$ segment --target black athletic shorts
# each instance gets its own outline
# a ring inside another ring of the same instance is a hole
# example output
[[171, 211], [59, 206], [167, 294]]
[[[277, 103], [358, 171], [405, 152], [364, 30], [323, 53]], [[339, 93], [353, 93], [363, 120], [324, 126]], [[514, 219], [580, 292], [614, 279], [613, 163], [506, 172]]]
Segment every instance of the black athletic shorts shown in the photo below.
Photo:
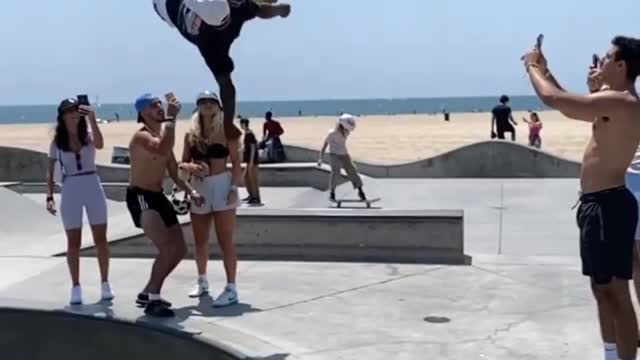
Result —
[[163, 192], [148, 191], [137, 187], [128, 187], [126, 194], [126, 202], [133, 221], [136, 227], [142, 228], [141, 219], [142, 213], [146, 210], [153, 210], [158, 212], [166, 226], [169, 227], [173, 226], [179, 223], [176, 213], [171, 203], [164, 194]]
[[632, 274], [633, 252], [635, 248], [635, 233], [638, 220], [638, 203], [635, 197], [624, 185], [620, 187], [582, 195], [580, 199], [581, 203], [577, 211], [577, 223], [580, 230], [580, 251], [582, 262], [582, 271], [584, 275], [591, 277], [596, 284], [608, 284], [613, 277], [623, 280], [632, 280]]
[[497, 125], [497, 135], [498, 139], [505, 139], [505, 133], [509, 132], [510, 133], [515, 133], [515, 129], [512, 124], [508, 123], [508, 124], [501, 125]]

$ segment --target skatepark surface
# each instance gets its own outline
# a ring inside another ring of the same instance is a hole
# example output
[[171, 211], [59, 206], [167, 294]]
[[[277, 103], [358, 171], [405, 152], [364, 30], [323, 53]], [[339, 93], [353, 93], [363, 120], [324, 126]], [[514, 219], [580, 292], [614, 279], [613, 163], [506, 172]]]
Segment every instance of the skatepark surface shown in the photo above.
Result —
[[[70, 287], [65, 258], [51, 256], [65, 250], [65, 241], [58, 218], [45, 213], [43, 194], [18, 195], [0, 187], [0, 199], [3, 203], [0, 225], [4, 254], [0, 259], [0, 305], [6, 307], [61, 311], [93, 317], [121, 319], [154, 327], [173, 329], [231, 350], [241, 358], [278, 360], [373, 359], [575, 359], [602, 356], [594, 303], [589, 292], [587, 279], [581, 277], [578, 254], [578, 237], [572, 207], [577, 199], [578, 179], [365, 179], [365, 188], [370, 196], [383, 198], [374, 206], [385, 209], [463, 209], [465, 252], [474, 257], [471, 266], [410, 265], [351, 263], [240, 261], [238, 280], [240, 304], [224, 309], [211, 308], [212, 298], [191, 299], [186, 296], [196, 278], [194, 261], [184, 260], [164, 285], [163, 296], [173, 302], [178, 317], [168, 320], [148, 319], [133, 301], [147, 279], [152, 263], [147, 259], [112, 259], [111, 281], [117, 296], [112, 303], [99, 303], [98, 269], [94, 258], [83, 258], [81, 269], [85, 306], [67, 306]], [[332, 209], [326, 193], [309, 188], [264, 188], [263, 193], [264, 206], [250, 209]], [[122, 203], [109, 202], [110, 232], [131, 231], [131, 220]], [[216, 296], [224, 284], [222, 263], [213, 259], [208, 267], [212, 296]], [[355, 195], [347, 184], [337, 190], [344, 196]], [[91, 236], [85, 236], [85, 243], [91, 244]], [[348, 208], [331, 211], [354, 211]]]
[[[344, 204], [341, 210], [328, 201], [328, 193], [313, 188], [296, 186], [262, 187], [263, 207], [242, 207], [238, 213], [257, 215], [281, 211], [326, 214], [333, 211], [343, 215], [395, 211], [462, 211], [464, 215], [464, 253], [472, 256], [471, 264], [458, 266], [418, 264], [343, 262], [253, 261], [240, 259], [238, 273], [239, 305], [214, 310], [210, 304], [224, 286], [224, 272], [220, 260], [209, 261], [210, 294], [197, 300], [186, 297], [195, 280], [195, 262], [185, 259], [165, 283], [162, 296], [172, 302], [177, 318], [165, 320], [149, 318], [133, 302], [149, 277], [152, 259], [112, 259], [109, 276], [117, 297], [111, 302], [99, 302], [99, 278], [96, 260], [90, 256], [81, 258], [81, 276], [85, 305], [68, 306], [70, 283], [64, 256], [66, 240], [59, 218], [45, 212], [44, 195], [30, 190], [22, 195], [0, 186], [0, 308], [0, 325], [4, 311], [36, 309], [45, 313], [19, 312], [26, 319], [0, 326], [0, 359], [39, 359], [32, 348], [55, 349], [46, 360], [71, 359], [56, 343], [75, 339], [73, 329], [84, 329], [91, 339], [78, 338], [85, 347], [109, 344], [125, 334], [117, 326], [143, 326], [130, 340], [138, 340], [136, 346], [104, 346], [94, 351], [94, 359], [128, 358], [122, 351], [141, 351], [160, 342], [152, 337], [159, 331], [170, 338], [164, 342], [193, 341], [210, 345], [209, 350], [222, 349], [233, 358], [267, 360], [404, 360], [423, 359], [446, 360], [578, 359], [603, 357], [595, 307], [587, 279], [581, 275], [574, 205], [578, 197], [578, 180], [572, 175], [579, 164], [566, 163], [541, 152], [520, 147], [498, 162], [494, 159], [473, 168], [459, 167], [473, 162], [473, 152], [485, 160], [517, 145], [499, 143], [468, 147], [419, 163], [373, 169], [364, 179], [367, 196], [382, 198], [367, 210], [364, 204]], [[137, 231], [123, 202], [109, 201], [109, 241], [116, 241]], [[3, 162], [10, 176], [1, 181], [39, 181], [42, 158], [30, 160], [28, 156]], [[529, 174], [520, 166], [502, 178], [464, 178], [521, 162], [525, 169], [534, 159], [538, 163]], [[339, 186], [338, 197], [356, 197], [349, 184]], [[309, 153], [288, 151], [291, 160], [304, 162]], [[293, 222], [286, 227], [303, 235], [306, 229], [304, 224]], [[92, 246], [89, 227], [84, 229], [83, 246]], [[115, 184], [124, 175], [119, 167], [112, 177]], [[96, 320], [121, 322], [97, 325]], [[282, 169], [281, 180], [292, 176]], [[427, 169], [433, 178], [421, 178]], [[45, 319], [63, 319], [65, 325]], [[170, 350], [155, 349], [170, 357]], [[191, 347], [176, 344], [173, 349]]]

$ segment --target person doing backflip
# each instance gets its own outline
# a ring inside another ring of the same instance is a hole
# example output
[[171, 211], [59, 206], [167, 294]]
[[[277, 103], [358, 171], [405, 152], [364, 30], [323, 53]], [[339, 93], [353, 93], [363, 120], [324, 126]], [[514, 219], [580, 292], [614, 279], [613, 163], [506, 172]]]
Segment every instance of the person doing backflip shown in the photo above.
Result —
[[220, 94], [224, 116], [225, 134], [228, 140], [236, 140], [241, 136], [241, 132], [233, 123], [236, 101], [236, 90], [230, 74], [234, 71], [234, 63], [230, 55], [230, 49], [233, 43], [239, 36], [243, 26], [246, 22], [255, 18], [268, 19], [280, 16], [284, 18], [288, 17], [291, 9], [289, 4], [279, 4], [275, 0], [153, 0], [154, 10], [171, 27], [175, 27], [184, 38], [196, 46], [200, 52], [206, 64], [213, 74], [220, 88]]

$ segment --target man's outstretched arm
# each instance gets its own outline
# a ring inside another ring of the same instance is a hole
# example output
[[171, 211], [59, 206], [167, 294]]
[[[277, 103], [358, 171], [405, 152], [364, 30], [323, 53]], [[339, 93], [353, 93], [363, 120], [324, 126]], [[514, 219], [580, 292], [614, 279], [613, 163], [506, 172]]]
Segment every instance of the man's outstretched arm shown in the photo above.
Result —
[[236, 91], [235, 86], [231, 78], [231, 74], [221, 74], [215, 76], [215, 77], [220, 89], [220, 94], [224, 115], [225, 136], [230, 140], [234, 140], [240, 137], [241, 133], [239, 129], [233, 124], [235, 115], [236, 101]]
[[559, 86], [549, 79], [538, 66], [533, 65], [528, 67], [528, 70], [532, 84], [537, 94], [544, 104], [559, 111], [564, 115], [572, 119], [593, 122], [596, 117], [605, 116], [615, 116], [611, 112], [625, 107], [626, 103], [626, 99], [619, 94], [612, 92], [602, 92], [586, 95], [573, 94], [562, 90]]

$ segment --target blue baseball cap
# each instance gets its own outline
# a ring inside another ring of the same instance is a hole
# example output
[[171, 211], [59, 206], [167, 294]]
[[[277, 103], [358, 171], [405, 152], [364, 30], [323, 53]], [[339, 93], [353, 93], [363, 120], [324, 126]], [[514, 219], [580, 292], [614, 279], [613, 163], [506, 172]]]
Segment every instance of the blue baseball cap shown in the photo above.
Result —
[[148, 106], [157, 101], [161, 101], [159, 98], [154, 96], [150, 93], [146, 93], [138, 97], [135, 102], [135, 108], [138, 113], [140, 113]]

